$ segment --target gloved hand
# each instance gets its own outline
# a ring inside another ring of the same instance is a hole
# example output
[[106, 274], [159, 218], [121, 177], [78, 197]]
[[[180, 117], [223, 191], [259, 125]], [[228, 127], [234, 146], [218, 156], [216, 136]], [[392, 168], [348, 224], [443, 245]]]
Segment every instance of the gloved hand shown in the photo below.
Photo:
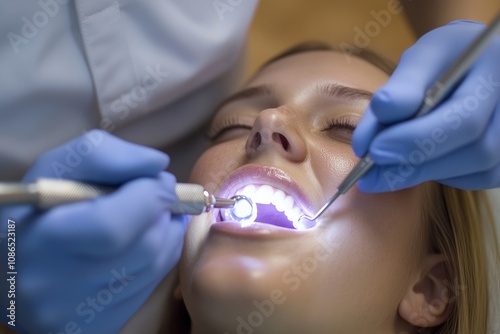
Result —
[[496, 36], [449, 97], [430, 113], [420, 118], [404, 121], [416, 113], [423, 101], [426, 89], [430, 87], [485, 28], [484, 24], [468, 21], [455, 21], [425, 35], [404, 53], [396, 70], [385, 85], [375, 93], [368, 109], [355, 130], [352, 141], [354, 151], [361, 158], [367, 151], [376, 164], [357, 184], [360, 189], [367, 192], [381, 192], [406, 188], [431, 180], [462, 189], [484, 189], [500, 186], [500, 36]]
[[[11, 329], [28, 333], [116, 333], [140, 307], [158, 284], [178, 261], [187, 222], [184, 216], [170, 216], [169, 207], [176, 202], [175, 186], [176, 180], [172, 175], [162, 171], [168, 164], [168, 157], [159, 151], [126, 142], [103, 132], [94, 130], [64, 145], [42, 155], [35, 163], [24, 178], [25, 183], [41, 177], [59, 177], [121, 187], [113, 193], [95, 200], [60, 206], [42, 213], [26, 206], [5, 208], [0, 211], [2, 232], [6, 234], [7, 218], [15, 222], [16, 244], [16, 326]], [[6, 279], [2, 277], [1, 282], [2, 314], [6, 313]], [[5, 274], [7, 261], [6, 243], [2, 241], [1, 271]], [[7, 322], [3, 314], [2, 321]]]

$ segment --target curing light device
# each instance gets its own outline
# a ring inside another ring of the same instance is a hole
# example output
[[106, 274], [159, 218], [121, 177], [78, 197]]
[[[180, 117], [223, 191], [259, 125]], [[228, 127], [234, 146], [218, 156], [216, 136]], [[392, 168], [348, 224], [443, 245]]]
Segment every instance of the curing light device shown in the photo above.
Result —
[[225, 221], [236, 221], [244, 227], [250, 226], [255, 220], [257, 216], [257, 209], [255, 204], [249, 197], [242, 195], [237, 195], [230, 198], [236, 200], [236, 202], [232, 210], [223, 210], [223, 216]]
[[[29, 184], [11, 183], [0, 183], [0, 205], [23, 204], [29, 204], [43, 210], [60, 205], [75, 202], [94, 199], [101, 196], [107, 195], [116, 190], [115, 188], [101, 186], [69, 180], [57, 179], [43, 179], [43, 178]], [[198, 215], [209, 211], [215, 208], [224, 209], [223, 211], [231, 216], [232, 220], [243, 222], [256, 218], [256, 207], [248, 197], [241, 195], [234, 196], [229, 199], [215, 197], [207, 191], [201, 185], [186, 183], [177, 183], [175, 190], [179, 201], [169, 210], [173, 213], [180, 214]]]

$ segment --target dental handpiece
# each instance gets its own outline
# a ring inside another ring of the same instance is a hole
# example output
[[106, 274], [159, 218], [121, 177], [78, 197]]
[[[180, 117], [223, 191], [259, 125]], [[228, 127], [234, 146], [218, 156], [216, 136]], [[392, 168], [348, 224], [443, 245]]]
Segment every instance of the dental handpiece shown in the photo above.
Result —
[[[61, 179], [47, 179], [41, 178], [34, 182], [28, 184], [14, 183], [0, 183], [0, 205], [25, 204], [30, 204], [42, 210], [51, 208], [60, 205], [75, 202], [94, 199], [111, 193], [116, 190], [111, 187], [100, 186], [76, 181]], [[176, 193], [179, 201], [170, 208], [171, 213], [180, 214], [198, 215], [216, 208], [223, 209], [233, 209], [238, 205], [240, 209], [231, 211], [234, 217], [241, 220], [246, 219], [252, 215], [251, 208], [254, 208], [252, 201], [247, 197], [240, 195], [235, 196], [230, 199], [220, 198], [216, 197], [204, 189], [202, 185], [186, 183], [178, 183], [175, 188]]]
[[[424, 101], [417, 113], [412, 118], [420, 117], [425, 115], [438, 105], [451, 91], [462, 78], [498, 31], [500, 31], [500, 14], [498, 14], [489, 27], [481, 34], [474, 41], [443, 75], [435, 82], [433, 86], [426, 91]], [[344, 194], [375, 165], [374, 161], [366, 153], [340, 184], [337, 188], [337, 191], [313, 216], [303, 215], [293, 224], [298, 229], [306, 228], [315, 225], [313, 221], [323, 214], [327, 209], [340, 195]]]

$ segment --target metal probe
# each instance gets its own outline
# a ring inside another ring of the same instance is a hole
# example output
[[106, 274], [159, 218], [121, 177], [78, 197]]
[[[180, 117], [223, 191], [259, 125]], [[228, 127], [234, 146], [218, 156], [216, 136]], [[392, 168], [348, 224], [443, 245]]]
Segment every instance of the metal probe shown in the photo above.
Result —
[[[115, 188], [88, 184], [71, 180], [57, 179], [43, 179], [43, 178], [29, 184], [11, 183], [0, 183], [0, 205], [15, 204], [30, 204], [35, 206], [40, 209], [48, 209], [55, 206], [74, 202], [94, 199], [101, 196], [107, 195], [116, 190]], [[220, 198], [216, 197], [204, 189], [202, 185], [185, 183], [177, 183], [175, 190], [179, 200], [170, 210], [172, 213], [181, 214], [198, 215], [216, 208], [226, 209], [233, 208], [238, 201], [245, 200], [252, 204], [251, 200], [244, 196], [236, 196], [230, 199]], [[249, 217], [238, 217], [241, 219], [245, 219]]]
[[[428, 113], [442, 101], [451, 91], [458, 82], [462, 78], [490, 41], [500, 29], [500, 14], [498, 14], [489, 27], [481, 34], [437, 81], [426, 93], [423, 104], [413, 118], [420, 117]], [[297, 229], [301, 229], [310, 227], [314, 225], [313, 221], [323, 214], [327, 209], [341, 194], [345, 194], [351, 187], [373, 167], [374, 162], [366, 153], [341, 183], [337, 188], [337, 191], [328, 202], [324, 204], [318, 212], [313, 216], [303, 215], [293, 224]]]

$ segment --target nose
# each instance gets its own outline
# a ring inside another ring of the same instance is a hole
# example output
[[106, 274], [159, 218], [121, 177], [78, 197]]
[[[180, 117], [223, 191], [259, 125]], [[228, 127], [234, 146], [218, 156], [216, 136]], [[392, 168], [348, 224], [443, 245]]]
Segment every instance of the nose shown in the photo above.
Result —
[[295, 162], [303, 161], [306, 157], [307, 151], [304, 139], [297, 131], [298, 123], [296, 118], [291, 116], [291, 112], [280, 108], [264, 109], [258, 116], [251, 131], [246, 143], [246, 151], [249, 158], [254, 158], [261, 153], [266, 152], [276, 153], [289, 160]]

